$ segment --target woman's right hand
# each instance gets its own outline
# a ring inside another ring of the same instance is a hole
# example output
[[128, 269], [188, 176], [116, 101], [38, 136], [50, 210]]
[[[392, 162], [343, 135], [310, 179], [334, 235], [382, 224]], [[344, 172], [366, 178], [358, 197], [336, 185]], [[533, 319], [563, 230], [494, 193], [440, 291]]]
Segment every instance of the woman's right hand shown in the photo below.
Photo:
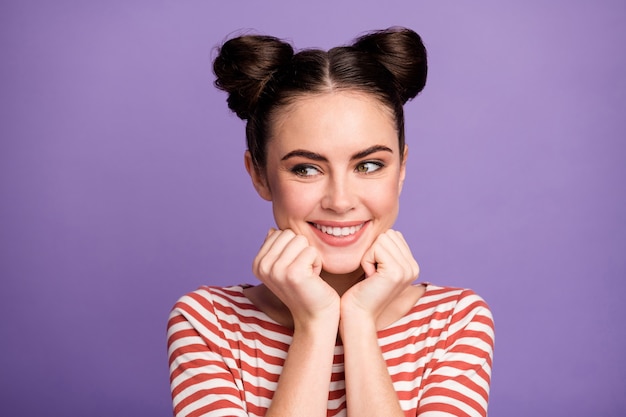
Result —
[[326, 320], [338, 317], [339, 311], [340, 299], [336, 291], [321, 278], [322, 261], [317, 249], [310, 245], [305, 236], [295, 234], [291, 229], [282, 230], [270, 229], [264, 242], [253, 262], [253, 273], [289, 308], [296, 327]]

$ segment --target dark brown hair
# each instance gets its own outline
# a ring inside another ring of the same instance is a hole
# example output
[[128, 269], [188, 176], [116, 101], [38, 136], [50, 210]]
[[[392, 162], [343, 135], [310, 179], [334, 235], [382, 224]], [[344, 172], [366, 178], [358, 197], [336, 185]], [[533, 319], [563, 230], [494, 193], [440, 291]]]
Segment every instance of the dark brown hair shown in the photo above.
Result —
[[372, 32], [358, 38], [351, 45], [332, 48], [328, 51], [308, 49], [295, 53], [291, 45], [272, 36], [249, 35], [233, 38], [223, 44], [214, 63], [213, 69], [217, 77], [215, 86], [229, 93], [227, 106], [246, 122], [246, 140], [256, 169], [265, 167], [266, 157], [265, 150], [274, 113], [281, 107], [290, 104], [299, 96], [337, 90], [351, 90], [371, 94], [392, 111], [395, 117], [401, 154], [404, 149], [404, 124], [403, 105], [418, 94], [425, 86], [427, 71], [426, 50], [419, 35], [410, 29], [394, 27], [384, 30]]

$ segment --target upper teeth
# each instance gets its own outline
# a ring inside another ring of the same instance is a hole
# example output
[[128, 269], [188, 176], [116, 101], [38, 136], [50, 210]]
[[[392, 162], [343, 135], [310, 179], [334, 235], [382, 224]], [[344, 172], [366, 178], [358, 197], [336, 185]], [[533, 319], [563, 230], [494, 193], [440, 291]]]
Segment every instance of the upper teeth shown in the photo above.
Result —
[[347, 227], [333, 227], [315, 224], [316, 228], [324, 233], [338, 237], [342, 236], [346, 236], [354, 234], [362, 228], [363, 224], [355, 226]]

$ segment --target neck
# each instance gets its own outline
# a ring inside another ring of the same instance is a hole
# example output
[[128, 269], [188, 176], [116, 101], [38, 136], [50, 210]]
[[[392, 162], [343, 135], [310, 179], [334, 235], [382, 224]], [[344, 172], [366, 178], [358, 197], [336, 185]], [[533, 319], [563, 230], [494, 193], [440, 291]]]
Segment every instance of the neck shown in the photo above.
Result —
[[354, 285], [360, 281], [364, 279], [364, 271], [360, 268], [350, 273], [344, 274], [333, 274], [326, 271], [322, 271], [320, 275], [322, 279], [326, 282], [341, 296], [350, 288]]

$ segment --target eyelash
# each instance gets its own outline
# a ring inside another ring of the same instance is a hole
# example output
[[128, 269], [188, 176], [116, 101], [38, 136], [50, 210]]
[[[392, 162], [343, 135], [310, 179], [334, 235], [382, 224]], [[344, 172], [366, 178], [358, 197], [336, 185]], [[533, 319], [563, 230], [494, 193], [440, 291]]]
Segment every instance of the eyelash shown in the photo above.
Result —
[[[384, 163], [380, 161], [365, 161], [360, 163], [356, 166], [355, 171], [365, 174], [370, 174], [375, 172], [379, 170], [384, 167]], [[362, 167], [368, 165], [372, 165], [376, 168], [375, 169], [366, 171], [359, 171], [359, 167]]]
[[[381, 169], [385, 166], [383, 162], [379, 161], [364, 161], [357, 164], [355, 168], [355, 172], [367, 175], [375, 172]], [[300, 164], [295, 166], [291, 170], [292, 173], [299, 177], [306, 178], [312, 177], [322, 172], [320, 169], [312, 165]], [[365, 171], [360, 171], [359, 168], [368, 166], [369, 165], [373, 166], [373, 168]], [[317, 173], [307, 173], [308, 170], [313, 170]]]
[[303, 171], [312, 169], [313, 170], [317, 171], [317, 174], [321, 172], [318, 168], [312, 165], [301, 164], [294, 166], [290, 171], [299, 177], [306, 178], [314, 176], [316, 174], [308, 174], [301, 172]]

